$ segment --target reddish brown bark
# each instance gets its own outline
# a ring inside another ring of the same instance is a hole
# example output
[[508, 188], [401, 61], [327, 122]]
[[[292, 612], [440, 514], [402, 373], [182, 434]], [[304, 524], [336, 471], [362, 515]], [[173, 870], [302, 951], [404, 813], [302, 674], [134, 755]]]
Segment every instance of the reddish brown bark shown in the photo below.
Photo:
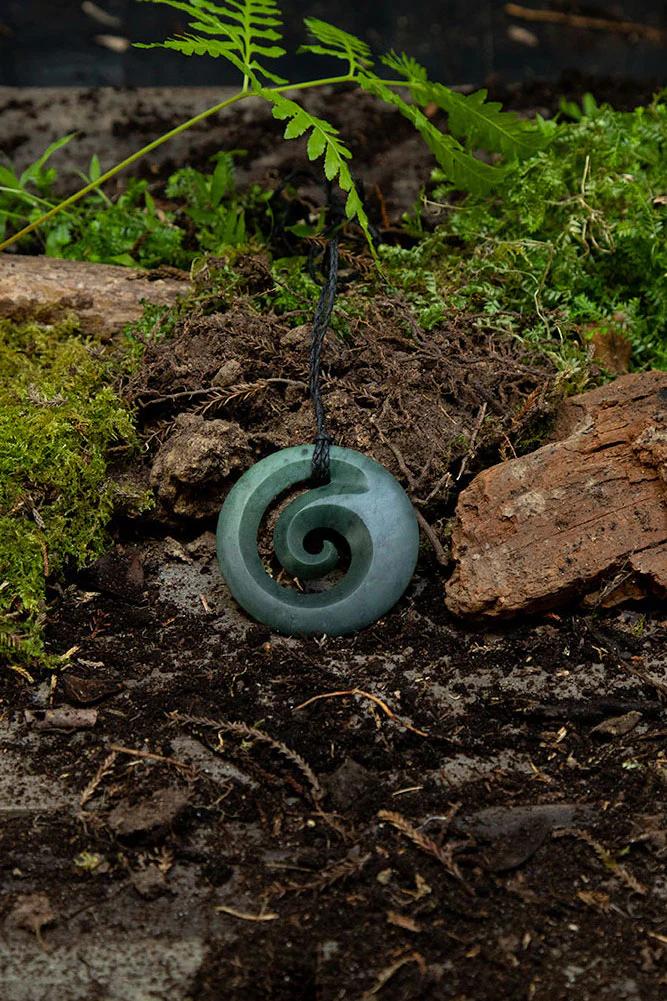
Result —
[[648, 593], [667, 593], [667, 372], [649, 372], [624, 376], [612, 383], [570, 399], [561, 407], [552, 441], [531, 454], [495, 466], [478, 475], [459, 498], [452, 541], [457, 567], [446, 588], [446, 603], [457, 615], [504, 617], [552, 608], [579, 596], [603, 604]]

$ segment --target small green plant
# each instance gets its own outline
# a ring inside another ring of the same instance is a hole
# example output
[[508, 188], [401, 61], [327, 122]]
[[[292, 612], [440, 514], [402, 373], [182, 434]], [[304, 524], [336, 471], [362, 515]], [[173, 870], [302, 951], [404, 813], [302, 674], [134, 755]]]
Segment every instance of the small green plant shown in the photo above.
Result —
[[10, 227], [15, 229], [27, 222], [33, 222], [43, 217], [45, 207], [50, 210], [53, 206], [49, 200], [57, 173], [53, 167], [47, 165], [52, 155], [75, 138], [73, 133], [61, 138], [50, 144], [37, 160], [19, 174], [8, 164], [0, 164], [0, 239], [4, 239], [5, 235]]
[[[270, 103], [274, 117], [285, 123], [284, 137], [289, 140], [307, 136], [307, 155], [311, 161], [322, 160], [327, 181], [336, 181], [346, 196], [346, 216], [358, 223], [373, 248], [369, 222], [351, 170], [351, 153], [337, 129], [327, 121], [312, 114], [287, 93], [334, 84], [355, 85], [393, 106], [417, 128], [452, 186], [479, 194], [490, 190], [506, 176], [507, 164], [534, 154], [549, 142], [548, 129], [528, 123], [513, 113], [503, 112], [499, 104], [487, 101], [485, 90], [466, 97], [441, 84], [430, 81], [424, 68], [408, 56], [391, 53], [380, 60], [395, 75], [387, 79], [375, 72], [371, 51], [364, 41], [320, 19], [304, 19], [311, 41], [299, 50], [343, 62], [343, 71], [337, 75], [291, 84], [275, 72], [275, 60], [286, 53], [282, 45], [280, 5], [274, 0], [227, 0], [218, 4], [209, 0], [143, 0], [168, 6], [184, 12], [189, 18], [190, 33], [143, 47], [163, 47], [189, 56], [202, 55], [228, 60], [243, 78], [238, 93], [175, 127], [109, 170], [89, 180], [83, 188], [1, 243], [0, 251], [65, 210], [161, 144], [225, 108], [253, 96]], [[449, 132], [442, 132], [422, 110], [433, 103], [448, 116]], [[505, 159], [505, 164], [489, 163], [477, 158], [473, 151], [480, 147]], [[406, 90], [410, 101], [400, 95]]]
[[[177, 170], [167, 181], [162, 198], [155, 200], [146, 181], [132, 178], [117, 198], [111, 200], [101, 191], [94, 191], [89, 200], [49, 219], [42, 227], [43, 249], [47, 255], [62, 258], [151, 268], [165, 264], [186, 268], [202, 253], [220, 254], [228, 248], [242, 246], [261, 238], [271, 225], [270, 193], [253, 184], [242, 195], [237, 191], [234, 162], [240, 151], [216, 153], [211, 159], [213, 166], [209, 173], [187, 167]], [[46, 205], [53, 207], [53, 190], [58, 178], [55, 167], [44, 168], [45, 161], [71, 137], [51, 145], [37, 163], [18, 176], [10, 165], [0, 168], [7, 183], [0, 187], [0, 221], [5, 231], [17, 229], [16, 222], [40, 218]], [[102, 175], [99, 159], [93, 156], [86, 179], [90, 183]]]
[[0, 389], [0, 660], [22, 670], [35, 659], [47, 664], [58, 662], [45, 656], [42, 632], [46, 579], [69, 563], [79, 567], [102, 552], [116, 489], [106, 474], [109, 447], [134, 441], [133, 419], [110, 385], [117, 363], [112, 354], [84, 341], [71, 322], [52, 327], [0, 321], [0, 367], [3, 377]]
[[586, 92], [583, 96], [580, 105], [575, 101], [570, 101], [563, 97], [560, 102], [560, 112], [566, 118], [579, 123], [584, 117], [593, 118], [603, 112], [595, 98], [590, 92]]
[[628, 114], [587, 102], [587, 111], [575, 121], [555, 125], [551, 145], [521, 162], [509, 163], [503, 183], [488, 195], [471, 194], [453, 206], [451, 182], [438, 170], [434, 195], [445, 210], [444, 221], [412, 249], [386, 248], [384, 255], [387, 277], [404, 290], [424, 324], [439, 304], [480, 316], [482, 322], [521, 336], [552, 356], [559, 365], [574, 374], [586, 372], [588, 339], [594, 331], [617, 331], [632, 344], [634, 366], [667, 366], [667, 107], [660, 95], [651, 105]]

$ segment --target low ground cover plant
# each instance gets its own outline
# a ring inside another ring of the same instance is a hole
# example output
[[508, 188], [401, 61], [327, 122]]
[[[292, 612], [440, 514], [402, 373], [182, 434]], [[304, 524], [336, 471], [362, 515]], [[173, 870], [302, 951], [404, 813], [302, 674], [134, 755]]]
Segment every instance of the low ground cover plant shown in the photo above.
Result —
[[118, 490], [106, 473], [109, 448], [134, 442], [133, 418], [113, 387], [122, 365], [116, 353], [88, 342], [79, 335], [75, 322], [47, 328], [31, 323], [14, 325], [0, 320], [0, 559], [0, 657], [24, 672], [35, 660], [52, 666], [58, 659], [45, 656], [42, 633], [46, 578], [61, 571], [67, 563], [79, 567], [103, 552], [107, 528]]
[[[88, 198], [47, 220], [33, 238], [33, 246], [51, 257], [150, 268], [166, 265], [187, 269], [202, 253], [220, 253], [231, 248], [265, 241], [270, 223], [266, 209], [272, 193], [254, 185], [238, 192], [235, 175], [235, 161], [239, 153], [222, 151], [212, 156], [210, 171], [204, 172], [188, 166], [175, 170], [161, 191], [158, 205], [148, 181], [131, 177], [119, 195], [112, 200], [101, 190], [94, 190]], [[50, 157], [73, 138], [67, 136], [49, 147], [36, 163], [20, 173], [7, 164], [0, 167], [0, 237], [43, 216], [45, 207], [55, 207], [54, 190], [59, 174]], [[88, 179], [91, 183], [102, 174], [99, 158], [94, 156], [89, 166]]]
[[458, 307], [528, 339], [571, 371], [586, 365], [587, 343], [596, 332], [617, 332], [631, 343], [633, 366], [667, 367], [667, 104], [660, 94], [650, 106], [627, 113], [596, 105], [590, 96], [573, 121], [563, 120], [554, 127], [550, 145], [522, 162], [510, 164], [499, 188], [484, 197], [474, 193], [453, 204], [451, 185], [436, 171], [437, 186], [429, 200], [442, 203], [444, 217], [433, 233], [424, 231], [414, 249], [387, 248], [385, 256], [390, 277], [409, 292], [424, 324], [435, 323], [447, 308]]

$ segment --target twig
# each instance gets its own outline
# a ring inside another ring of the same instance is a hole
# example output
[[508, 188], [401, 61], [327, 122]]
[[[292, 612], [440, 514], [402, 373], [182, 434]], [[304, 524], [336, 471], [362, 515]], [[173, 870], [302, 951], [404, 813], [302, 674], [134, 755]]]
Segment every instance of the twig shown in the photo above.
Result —
[[598, 30], [640, 37], [656, 44], [663, 44], [667, 38], [667, 31], [657, 27], [627, 20], [617, 20], [600, 17], [582, 15], [560, 11], [529, 8], [513, 3], [506, 3], [504, 10], [509, 16], [525, 21], [558, 24], [588, 30]]
[[419, 510], [415, 509], [415, 513], [419, 526], [427, 537], [433, 549], [436, 560], [441, 566], [446, 566], [450, 563], [444, 548], [440, 542], [432, 526], [427, 521], [423, 514]]
[[426, 969], [424, 960], [421, 954], [415, 951], [405, 955], [383, 969], [377, 976], [374, 986], [365, 992], [362, 996], [361, 1001], [366, 1001], [375, 996], [390, 979], [404, 966], [409, 963], [415, 962], [419, 967], [420, 971], [423, 975]]
[[608, 850], [588, 832], [577, 828], [564, 828], [553, 832], [552, 836], [556, 838], [567, 837], [573, 837], [584, 842], [591, 847], [607, 869], [609, 869], [627, 885], [632, 891], [642, 895], [647, 894], [647, 888], [624, 866], [616, 861]]
[[615, 655], [617, 666], [637, 678], [645, 685], [653, 689], [661, 701], [667, 701], [667, 684], [656, 678], [651, 677], [644, 671], [630, 663], [626, 660], [619, 644], [613, 637], [595, 630], [588, 626], [589, 633], [599, 642], [604, 653]]
[[662, 701], [667, 701], [667, 684], [649, 675], [644, 671], [632, 665], [621, 657], [618, 657], [618, 665], [627, 672], [640, 680], [645, 685], [652, 688]]
[[652, 938], [664, 945], [667, 945], [667, 936], [659, 933], [648, 931], [647, 935]]
[[79, 803], [80, 807], [85, 806], [94, 795], [101, 782], [110, 771], [117, 757], [117, 752], [113, 749], [104, 759], [93, 777], [83, 790], [80, 797]]
[[467, 466], [469, 459], [474, 456], [477, 441], [487, 410], [487, 404], [485, 401], [480, 408], [468, 446], [468, 450], [462, 461], [456, 480], [458, 482], [461, 478]]
[[296, 712], [320, 700], [337, 697], [354, 696], [358, 696], [370, 700], [382, 710], [389, 718], [410, 731], [425, 738], [429, 735], [424, 731], [420, 730], [398, 717], [379, 697], [358, 688], [345, 689], [321, 694], [314, 696], [297, 706], [294, 710]]
[[215, 907], [215, 911], [224, 913], [243, 920], [255, 922], [264, 922], [274, 920], [280, 917], [278, 913], [266, 911], [262, 911], [258, 914], [254, 914], [241, 911], [225, 905], [220, 905]]
[[279, 889], [284, 892], [300, 893], [329, 887], [338, 882], [359, 874], [372, 857], [369, 853], [363, 856], [355, 858], [348, 855], [341, 861], [322, 869], [311, 879], [302, 883], [288, 883]]
[[443, 476], [439, 479], [426, 498], [416, 498], [415, 502], [420, 504], [427, 505], [433, 500], [445, 485], [449, 488], [453, 485], [453, 479], [450, 471], [448, 469]]
[[[408, 485], [408, 490], [415, 505], [422, 502], [415, 496], [417, 488], [414, 477], [407, 464], [400, 450], [390, 441], [386, 437], [379, 428], [378, 433], [381, 440], [392, 452]], [[447, 566], [449, 562], [446, 553], [435, 532], [422, 513], [415, 506], [415, 512], [418, 523], [431, 544], [437, 561], [440, 565]], [[447, 472], [434, 489], [437, 490], [450, 474]], [[427, 504], [433, 495], [433, 490], [427, 500], [423, 502]]]
[[[183, 398], [195, 398], [222, 392], [223, 387], [217, 386], [211, 386], [206, 388], [191, 390], [185, 390], [157, 397], [148, 396], [144, 394], [138, 398], [143, 408]], [[252, 390], [259, 390], [273, 384], [293, 386], [307, 390], [307, 384], [302, 381], [276, 377], [257, 380], [253, 383], [240, 383], [225, 388], [230, 396], [238, 395], [239, 392], [248, 392]]]
[[386, 437], [380, 430], [379, 432], [380, 438], [391, 451], [395, 457], [401, 471], [412, 491], [416, 490], [416, 485], [412, 474], [399, 449], [390, 441]]
[[191, 776], [195, 774], [195, 769], [186, 763], [174, 758], [168, 757], [155, 753], [128, 748], [121, 745], [110, 744], [109, 749], [113, 752], [138, 758], [167, 764]]

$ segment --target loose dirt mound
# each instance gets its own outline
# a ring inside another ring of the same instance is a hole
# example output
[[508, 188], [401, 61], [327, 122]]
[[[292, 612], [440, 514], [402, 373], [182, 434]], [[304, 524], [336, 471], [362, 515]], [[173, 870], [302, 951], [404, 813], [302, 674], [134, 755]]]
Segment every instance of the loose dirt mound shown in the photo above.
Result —
[[[521, 448], [549, 414], [556, 383], [555, 373], [548, 363], [536, 360], [519, 340], [479, 329], [463, 316], [426, 334], [408, 321], [408, 312], [398, 301], [369, 298], [365, 317], [356, 320], [348, 338], [330, 331], [323, 352], [323, 391], [331, 431], [336, 443], [368, 453], [391, 469], [404, 483], [422, 514], [435, 524], [441, 542], [445, 541], [443, 519], [450, 510], [453, 487], [485, 460]], [[276, 449], [313, 440], [314, 422], [306, 385], [310, 330], [308, 325], [290, 328], [287, 318], [257, 314], [249, 301], [216, 313], [188, 318], [173, 337], [149, 346], [140, 370], [127, 391], [140, 408], [144, 434], [157, 452], [153, 478], [162, 505], [157, 516], [173, 521], [176, 514], [210, 518], [213, 491], [218, 506], [230, 484], [229, 469], [241, 469]], [[228, 422], [227, 439], [237, 442], [235, 456], [219, 444], [221, 421]], [[206, 470], [206, 490], [194, 454], [201, 453], [201, 467]], [[183, 415], [187, 414], [192, 431], [184, 434]], [[217, 475], [210, 462], [216, 455], [221, 462]]]

